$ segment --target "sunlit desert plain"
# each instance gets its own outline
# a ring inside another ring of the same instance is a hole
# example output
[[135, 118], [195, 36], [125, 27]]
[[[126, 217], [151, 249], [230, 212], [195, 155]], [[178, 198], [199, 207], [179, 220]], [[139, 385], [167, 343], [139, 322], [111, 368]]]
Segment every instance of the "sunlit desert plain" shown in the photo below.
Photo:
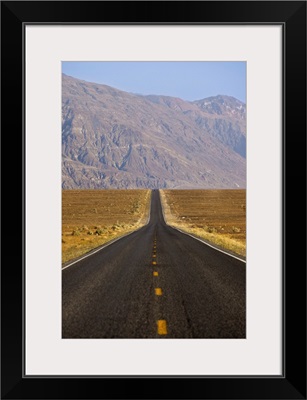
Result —
[[140, 189], [136, 190], [62, 190], [62, 263], [69, 261], [115, 238], [137, 229], [144, 225], [147, 221], [149, 216], [150, 190], [145, 190]]
[[242, 256], [246, 256], [246, 190], [241, 189], [205, 190], [200, 190], [160, 190], [162, 204], [166, 221], [168, 224], [199, 237], [230, 251]]

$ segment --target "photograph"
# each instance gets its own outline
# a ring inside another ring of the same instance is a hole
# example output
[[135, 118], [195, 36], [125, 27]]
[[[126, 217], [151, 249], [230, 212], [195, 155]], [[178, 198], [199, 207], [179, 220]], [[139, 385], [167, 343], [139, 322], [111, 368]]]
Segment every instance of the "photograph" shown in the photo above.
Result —
[[62, 339], [101, 338], [242, 339], [246, 337], [246, 61], [212, 62], [158, 62], [88, 62], [62, 62]]
[[[22, 168], [2, 173], [2, 242], [1, 291], [1, 399], [151, 399], [306, 400], [306, 203], [306, 1], [185, 1], [181, 2], [51, 1], [5, 1], [1, 1], [1, 138], [4, 168], [9, 160]], [[21, 224], [21, 257], [17, 258], [16, 233]], [[11, 206], [21, 194], [21, 206]]]

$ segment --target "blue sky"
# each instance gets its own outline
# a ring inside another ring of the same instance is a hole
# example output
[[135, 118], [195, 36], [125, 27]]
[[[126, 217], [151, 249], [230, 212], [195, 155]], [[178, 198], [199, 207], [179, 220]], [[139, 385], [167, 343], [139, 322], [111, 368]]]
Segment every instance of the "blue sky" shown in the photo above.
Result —
[[105, 84], [124, 91], [146, 95], [150, 94], [165, 95], [182, 98], [182, 99], [192, 101], [219, 94], [232, 96], [246, 103], [246, 62], [62, 62], [62, 72], [66, 74], [86, 81]]

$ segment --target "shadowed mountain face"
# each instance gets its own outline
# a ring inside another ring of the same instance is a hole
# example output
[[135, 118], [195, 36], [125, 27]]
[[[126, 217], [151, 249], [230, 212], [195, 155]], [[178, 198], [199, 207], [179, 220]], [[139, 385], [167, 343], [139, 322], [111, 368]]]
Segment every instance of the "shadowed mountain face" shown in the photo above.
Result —
[[246, 105], [234, 98], [226, 96], [218, 96], [192, 102], [165, 96], [142, 96], [121, 91], [105, 85], [85, 82], [62, 74], [62, 187], [66, 189], [81, 188], [244, 188], [246, 184]]

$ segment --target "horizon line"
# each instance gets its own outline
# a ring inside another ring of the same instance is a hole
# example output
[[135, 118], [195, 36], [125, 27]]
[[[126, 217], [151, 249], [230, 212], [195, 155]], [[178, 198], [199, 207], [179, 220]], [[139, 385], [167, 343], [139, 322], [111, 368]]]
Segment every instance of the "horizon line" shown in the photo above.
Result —
[[76, 76], [69, 75], [63, 72], [62, 71], [62, 75], [81, 81], [88, 83], [105, 86], [131, 95], [147, 97], [151, 96], [164, 97], [168, 97], [181, 100], [185, 102], [192, 103], [203, 100], [216, 97], [225, 97], [232, 98], [240, 102], [245, 105], [247, 103], [233, 96], [224, 94], [219, 94], [211, 96], [199, 98], [200, 99], [190, 100], [186, 100], [180, 97], [176, 96], [166, 95], [153, 93], [147, 94], [138, 93], [134, 92], [130, 92], [120, 89], [120, 88], [108, 85], [108, 84], [90, 81], [76, 77]]

